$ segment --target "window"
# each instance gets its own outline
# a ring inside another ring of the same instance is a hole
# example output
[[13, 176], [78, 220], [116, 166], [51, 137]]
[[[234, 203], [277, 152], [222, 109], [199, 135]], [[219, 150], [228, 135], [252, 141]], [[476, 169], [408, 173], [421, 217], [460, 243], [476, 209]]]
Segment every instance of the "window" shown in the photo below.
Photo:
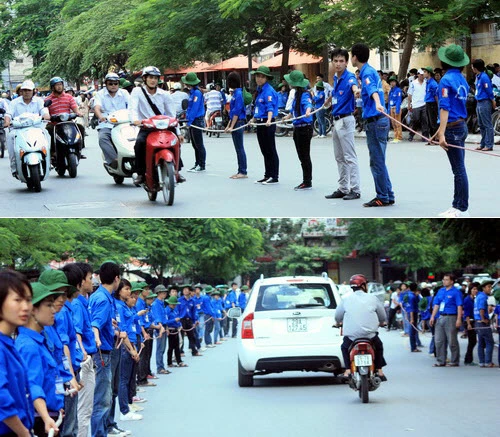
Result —
[[23, 58], [16, 58], [15, 62], [18, 64], [22, 64], [23, 62]]
[[332, 309], [336, 308], [336, 303], [330, 285], [326, 284], [301, 283], [299, 284], [280, 284], [265, 286], [260, 288], [255, 311], [282, 310], [303, 308], [312, 309], [326, 309], [324, 308]]
[[380, 69], [384, 71], [387, 71], [392, 69], [392, 59], [391, 52], [380, 52]]

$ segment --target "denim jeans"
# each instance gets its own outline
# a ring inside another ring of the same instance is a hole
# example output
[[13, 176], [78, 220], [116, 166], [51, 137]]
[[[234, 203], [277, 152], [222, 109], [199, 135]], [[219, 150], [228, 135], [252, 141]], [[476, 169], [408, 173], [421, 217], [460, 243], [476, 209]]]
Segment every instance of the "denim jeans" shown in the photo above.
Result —
[[129, 403], [132, 403], [129, 397], [129, 387], [131, 383], [132, 374], [133, 368], [133, 361], [132, 357], [125, 347], [122, 347], [121, 352], [120, 374], [119, 389], [119, 404], [120, 412], [125, 415], [129, 412]]
[[[238, 165], [238, 173], [246, 175], [247, 173], [247, 162], [246, 155], [243, 142], [243, 129], [232, 130], [232, 137], [237, 157]], [[240, 120], [236, 123], [235, 128], [245, 125], [245, 120]]]
[[167, 341], [167, 337], [168, 337], [165, 332], [161, 338], [157, 338], [156, 343], [156, 364], [157, 370], [156, 368], [157, 373], [161, 371], [161, 370], [165, 370], [164, 358], [164, 354], [166, 349]]
[[465, 158], [465, 149], [464, 151], [465, 140], [468, 134], [467, 126], [466, 126], [465, 122], [446, 129], [445, 134], [446, 142], [451, 145], [459, 146], [459, 148], [455, 147], [448, 147], [447, 155], [454, 175], [454, 196], [452, 206], [461, 211], [467, 211], [468, 207], [469, 190], [468, 179], [464, 162]]
[[388, 135], [390, 126], [388, 118], [383, 116], [375, 121], [366, 123], [366, 133], [370, 159], [370, 167], [374, 181], [377, 198], [385, 202], [394, 201], [394, 194], [385, 161], [386, 148]]
[[201, 341], [203, 341], [205, 332], [205, 321], [206, 315], [203, 313], [198, 315], [198, 321], [199, 323], [196, 329], [196, 333], [198, 341], [199, 341], [200, 345], [196, 345], [199, 349], [201, 346]]
[[414, 319], [415, 321], [413, 325], [411, 323], [411, 314], [408, 314], [409, 322], [408, 321], [409, 327], [409, 331], [410, 349], [413, 351], [417, 349], [417, 344], [418, 332], [416, 328], [416, 326], [417, 322], [416, 322], [418, 315], [417, 313], [413, 313], [414, 315]]
[[[192, 141], [192, 145], [194, 149], [195, 155], [195, 166], [198, 165], [204, 169], [206, 164], [206, 150], [204, 146], [203, 137], [203, 131], [192, 127], [191, 126], [190, 131]], [[203, 117], [199, 117], [192, 122], [192, 126], [205, 127], [204, 121]]]
[[111, 368], [111, 358], [110, 354], [102, 354], [102, 363], [100, 353], [92, 354], [95, 367], [95, 383], [94, 400], [91, 421], [91, 425], [92, 437], [107, 437], [106, 421], [111, 405], [112, 390], [111, 389], [111, 379], [112, 375]]
[[213, 318], [206, 322], [204, 335], [205, 345], [207, 345], [207, 346], [212, 344], [212, 339], [211, 334], [214, 327], [214, 322]]
[[219, 338], [220, 329], [220, 320], [216, 319], [215, 318], [214, 325], [214, 343], [218, 342]]
[[[488, 365], [488, 364], [492, 363], [492, 358], [494, 343], [493, 335], [491, 330], [488, 325], [483, 323], [479, 321], [475, 321], [475, 326], [477, 328], [478, 346], [478, 351], [479, 363]], [[487, 327], [488, 329], [483, 329]]]
[[325, 136], [326, 134], [325, 115], [326, 110], [324, 109], [320, 109], [316, 114], [316, 118], [317, 116], [319, 130], [318, 135]]
[[403, 312], [403, 325], [404, 333], [408, 335], [410, 334], [411, 325], [410, 324], [409, 319], [409, 315], [405, 312]]
[[492, 121], [492, 104], [491, 100], [482, 100], [477, 102], [477, 105], [476, 109], [481, 136], [481, 146], [489, 149], [493, 149], [494, 141], [494, 133]]
[[111, 406], [106, 423], [107, 430], [110, 431], [118, 425], [115, 420], [116, 398], [118, 397], [120, 377], [121, 350], [114, 348], [111, 352], [111, 371], [112, 375], [111, 380], [111, 387], [112, 391], [111, 400]]
[[[61, 428], [60, 437], [77, 437], [78, 431], [78, 420], [77, 415], [78, 399], [78, 395], [73, 397], [69, 396], [65, 396], [64, 401], [64, 408], [65, 414], [63, 422]], [[81, 381], [78, 372], [76, 376], [77, 381]]]

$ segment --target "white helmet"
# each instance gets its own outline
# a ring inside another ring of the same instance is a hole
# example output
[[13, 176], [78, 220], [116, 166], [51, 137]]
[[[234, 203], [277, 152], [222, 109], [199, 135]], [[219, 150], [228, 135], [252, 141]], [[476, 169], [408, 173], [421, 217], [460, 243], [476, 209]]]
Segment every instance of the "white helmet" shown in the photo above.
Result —
[[23, 89], [32, 90], [32, 92], [35, 88], [35, 85], [33, 81], [29, 80], [25, 80], [21, 85], [20, 89], [22, 90]]
[[182, 89], [182, 85], [178, 82], [177, 82], [173, 84], [172, 89], [175, 90], [180, 90]]
[[147, 66], [149, 67], [144, 67], [142, 71], [142, 77], [148, 75], [160, 77], [161, 75], [160, 71], [157, 67], [153, 66]]

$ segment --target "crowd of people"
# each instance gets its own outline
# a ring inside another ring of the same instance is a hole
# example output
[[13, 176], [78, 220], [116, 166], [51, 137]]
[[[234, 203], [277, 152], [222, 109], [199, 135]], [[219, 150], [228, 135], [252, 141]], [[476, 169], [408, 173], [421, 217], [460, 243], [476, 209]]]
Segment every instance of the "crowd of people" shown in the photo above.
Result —
[[[411, 352], [421, 352], [423, 346], [419, 334], [430, 337], [429, 354], [437, 359], [434, 367], [457, 367], [460, 363], [460, 349], [458, 337], [467, 338], [467, 349], [462, 362], [465, 366], [495, 367], [493, 353], [495, 344], [493, 334], [496, 330], [499, 336], [498, 343], [500, 345], [500, 287], [492, 291], [493, 280], [485, 280], [481, 283], [465, 279], [461, 285], [455, 282], [455, 278], [451, 273], [443, 276], [442, 282], [431, 284], [423, 283], [419, 285], [413, 282], [403, 282], [392, 291], [388, 308], [388, 321], [387, 330], [400, 329], [398, 318], [402, 320], [401, 335], [409, 338]], [[479, 363], [473, 362], [473, 355], [476, 344]], [[498, 356], [498, 365], [500, 365], [500, 346]], [[448, 361], [448, 347], [451, 355]]]
[[[142, 420], [142, 404], [147, 401], [141, 395], [154, 386], [158, 375], [169, 375], [173, 368], [188, 367], [183, 358], [189, 349], [193, 357], [202, 357], [202, 352], [220, 345], [237, 334], [237, 318], [246, 305], [248, 286], [227, 285], [207, 286], [189, 284], [165, 286], [160, 283], [152, 290], [146, 282], [130, 282], [122, 277], [119, 266], [111, 261], [103, 263], [95, 275], [89, 263], [67, 263], [61, 270], [44, 270], [36, 282], [30, 282], [21, 273], [11, 270], [0, 270], [0, 397], [2, 404], [0, 419], [0, 436], [46, 436], [53, 430], [58, 435], [72, 437], [89, 437], [123, 436], [131, 433], [118, 426], [116, 414], [123, 421]], [[92, 282], [96, 276], [100, 279], [98, 285]], [[154, 341], [156, 353], [152, 358]]]

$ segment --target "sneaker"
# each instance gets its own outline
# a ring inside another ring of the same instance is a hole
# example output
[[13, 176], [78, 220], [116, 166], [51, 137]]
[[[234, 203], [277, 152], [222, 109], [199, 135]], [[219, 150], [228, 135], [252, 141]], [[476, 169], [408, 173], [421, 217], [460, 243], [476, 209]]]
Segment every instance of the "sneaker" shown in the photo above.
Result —
[[186, 179], [180, 174], [178, 174], [177, 179], [177, 183], [181, 183], [186, 182]]
[[194, 172], [201, 172], [205, 171], [205, 167], [197, 166], [194, 170]]
[[346, 194], [343, 198], [343, 200], [350, 200], [359, 199], [360, 197], [360, 193], [355, 192], [351, 191], [350, 193]]
[[319, 135], [317, 135], [313, 137], [313, 139], [317, 139], [322, 137]]
[[134, 404], [129, 404], [129, 410], [134, 413], [145, 410], [144, 409], [144, 408]]
[[370, 201], [366, 203], [363, 204], [364, 207], [382, 207], [389, 206], [390, 204], [389, 202], [385, 202], [377, 198], [375, 198]]
[[257, 183], [255, 184], [259, 183], [261, 184], [267, 181], [269, 178], [263, 177], [265, 178], [256, 181], [253, 183]]
[[148, 374], [147, 379], [159, 379], [156, 375], [152, 374], [150, 375], [149, 376]]
[[467, 211], [461, 211], [457, 209], [452, 207], [445, 211], [437, 215], [441, 216], [439, 217], [450, 218], [461, 218], [470, 217], [470, 213]]
[[207, 344], [207, 348], [215, 348], [216, 346], [212, 344], [208, 345]]
[[199, 166], [197, 165], [194, 166], [188, 170], [186, 171], [191, 172], [195, 172], [197, 167]]
[[129, 430], [124, 430], [120, 428], [117, 426], [116, 425], [113, 429], [125, 435], [130, 435], [133, 433]]
[[134, 396], [132, 400], [134, 404], [135, 403], [142, 403], [147, 402], [147, 399], [139, 397], [140, 396]]
[[134, 184], [139, 185], [144, 183], [145, 179], [144, 175], [140, 175], [138, 174], [133, 180]]
[[118, 430], [119, 429], [114, 428], [113, 429], [108, 431], [107, 433], [108, 437], [120, 437], [120, 436], [124, 437], [126, 434], [123, 433]]
[[276, 184], [280, 181], [278, 179], [274, 178], [270, 177], [272, 178], [267, 179], [266, 181], [261, 184], [265, 185]]
[[409, 142], [413, 142], [413, 136], [410, 136], [408, 139]]
[[208, 349], [206, 347], [202, 347], [200, 350], [202, 352], [204, 352]]
[[139, 414], [134, 413], [131, 411], [128, 412], [128, 413], [124, 415], [125, 414], [120, 413], [120, 420], [123, 421], [133, 421], [142, 420], [143, 418], [143, 416]]
[[297, 191], [308, 190], [312, 189], [312, 185], [310, 184], [309, 184], [302, 183], [295, 187], [294, 186], [294, 190]]
[[152, 382], [148, 381], [147, 383], [143, 384], [138, 384], [139, 386], [146, 387], [154, 387], [158, 385]]
[[139, 388], [137, 388], [136, 391], [136, 393], [146, 393], [146, 390]]
[[474, 362], [470, 362], [472, 363], [464, 363], [465, 366], [478, 366], [478, 364]]
[[333, 193], [329, 195], [325, 195], [325, 198], [328, 199], [333, 199], [342, 198], [348, 194], [343, 192], [339, 189], [333, 192]]
[[389, 142], [391, 143], [398, 143], [401, 141], [398, 139], [393, 139], [393, 140]]

